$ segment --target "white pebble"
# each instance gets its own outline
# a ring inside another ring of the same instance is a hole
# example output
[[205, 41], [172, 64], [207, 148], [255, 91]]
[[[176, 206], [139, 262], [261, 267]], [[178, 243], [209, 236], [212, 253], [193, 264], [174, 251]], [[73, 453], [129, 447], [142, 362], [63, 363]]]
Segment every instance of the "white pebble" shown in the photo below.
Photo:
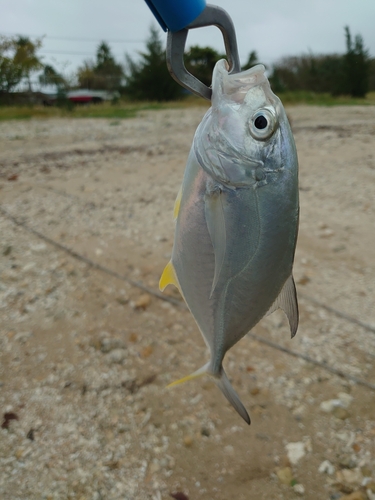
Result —
[[320, 473], [325, 473], [329, 475], [333, 475], [335, 471], [335, 468], [329, 460], [326, 460], [322, 462], [319, 467], [318, 470]]
[[305, 454], [305, 444], [302, 442], [296, 442], [292, 443], [288, 443], [285, 447], [287, 451], [287, 455], [289, 460], [292, 465], [296, 465], [299, 461]]

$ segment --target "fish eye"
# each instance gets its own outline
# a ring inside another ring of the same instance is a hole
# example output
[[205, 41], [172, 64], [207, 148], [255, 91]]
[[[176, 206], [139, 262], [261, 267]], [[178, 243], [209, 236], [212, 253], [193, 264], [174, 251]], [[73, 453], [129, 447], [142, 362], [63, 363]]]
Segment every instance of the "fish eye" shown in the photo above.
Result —
[[260, 115], [254, 120], [254, 124], [257, 129], [263, 129], [267, 127], [268, 123], [268, 122], [265, 116], [264, 115]]
[[274, 132], [276, 128], [277, 124], [276, 118], [273, 110], [268, 109], [264, 108], [259, 110], [254, 113], [250, 120], [249, 125], [250, 132], [253, 137], [258, 140], [265, 140], [269, 138]]

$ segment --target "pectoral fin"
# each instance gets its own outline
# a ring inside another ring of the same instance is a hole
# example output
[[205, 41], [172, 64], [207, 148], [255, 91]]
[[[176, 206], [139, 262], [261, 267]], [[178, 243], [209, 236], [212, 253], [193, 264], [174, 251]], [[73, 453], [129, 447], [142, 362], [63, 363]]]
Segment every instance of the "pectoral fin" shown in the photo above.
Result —
[[221, 190], [218, 190], [205, 195], [205, 215], [208, 229], [213, 247], [215, 259], [215, 268], [213, 281], [211, 291], [212, 296], [218, 282], [223, 265], [226, 251], [226, 233], [222, 194]]
[[171, 261], [169, 261], [164, 270], [160, 279], [159, 283], [159, 287], [160, 291], [164, 291], [164, 289], [168, 286], [166, 285], [172, 284], [178, 288], [180, 291], [180, 286], [179, 286], [175, 271], [175, 270]]
[[299, 319], [299, 315], [297, 297], [295, 283], [292, 275], [291, 274], [285, 283], [279, 295], [274, 303], [269, 310], [267, 314], [270, 314], [279, 308], [284, 311], [288, 319], [290, 327], [291, 333], [291, 337], [294, 337], [297, 331]]

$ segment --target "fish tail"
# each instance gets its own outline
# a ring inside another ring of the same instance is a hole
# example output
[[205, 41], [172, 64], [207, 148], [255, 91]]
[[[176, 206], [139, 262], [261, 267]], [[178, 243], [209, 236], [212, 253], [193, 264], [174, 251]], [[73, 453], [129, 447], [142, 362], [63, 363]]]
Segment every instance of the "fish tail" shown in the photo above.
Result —
[[196, 371], [191, 374], [173, 382], [167, 385], [167, 387], [172, 387], [176, 385], [178, 385], [193, 379], [197, 378], [206, 374], [210, 374], [208, 369], [210, 365], [210, 362], [209, 362]]
[[168, 388], [172, 387], [205, 375], [211, 375], [214, 380], [216, 384], [220, 389], [223, 394], [242, 418], [244, 419], [246, 423], [250, 425], [251, 421], [247, 411], [241, 401], [239, 397], [233, 388], [223, 368], [221, 369], [219, 377], [210, 370], [211, 366], [211, 361], [210, 361], [199, 369], [191, 374], [173, 382], [167, 385]]
[[241, 401], [239, 397], [233, 388], [223, 368], [222, 367], [219, 377], [215, 377], [215, 382], [222, 392], [223, 394], [242, 418], [243, 418], [248, 425], [250, 425], [251, 421], [247, 411]]

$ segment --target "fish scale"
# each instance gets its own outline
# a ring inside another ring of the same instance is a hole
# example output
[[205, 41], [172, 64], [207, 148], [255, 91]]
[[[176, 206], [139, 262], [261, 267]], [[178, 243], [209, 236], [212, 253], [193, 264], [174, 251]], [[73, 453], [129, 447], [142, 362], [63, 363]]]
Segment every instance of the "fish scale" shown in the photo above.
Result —
[[216, 64], [213, 75], [212, 94], [212, 106], [197, 129], [188, 159], [182, 184], [175, 206], [176, 225], [172, 257], [160, 279], [160, 290], [171, 284], [178, 287], [194, 318], [210, 351], [210, 358], [207, 364], [192, 374], [171, 384], [175, 385], [205, 374], [212, 377], [226, 398], [246, 422], [250, 424], [250, 417], [229, 381], [222, 364], [226, 352], [251, 330], [266, 314], [280, 308], [287, 314], [293, 338], [298, 327], [298, 306], [292, 271], [298, 228], [299, 209], [298, 188], [298, 160], [293, 136], [282, 103], [272, 92], [261, 65], [233, 75], [228, 74], [226, 62], [222, 60]]

